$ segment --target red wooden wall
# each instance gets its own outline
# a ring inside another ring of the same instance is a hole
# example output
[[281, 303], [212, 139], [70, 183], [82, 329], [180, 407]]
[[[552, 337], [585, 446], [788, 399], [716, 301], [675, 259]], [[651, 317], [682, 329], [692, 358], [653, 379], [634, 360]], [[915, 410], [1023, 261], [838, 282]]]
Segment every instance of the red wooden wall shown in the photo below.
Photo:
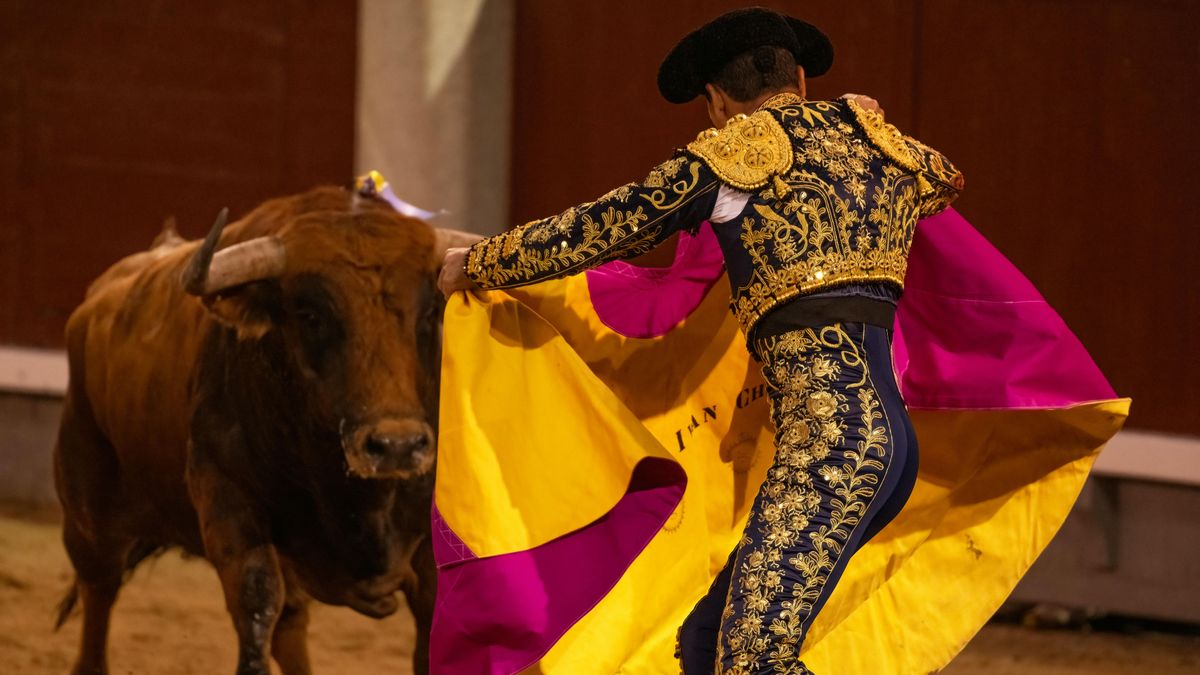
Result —
[[[1191, 118], [1200, 65], [1200, 15], [1190, 0], [862, 0], [851, 3], [765, 2], [803, 15], [829, 32], [839, 53], [832, 73], [809, 83], [813, 98], [858, 91], [879, 97], [891, 120], [950, 155], [967, 172], [968, 190], [957, 206], [1032, 278], [1084, 341], [1121, 394], [1135, 397], [1133, 426], [1200, 435], [1200, 359], [1195, 353], [1200, 325], [1195, 257], [1200, 246], [1200, 209], [1191, 194], [1200, 142]], [[116, 258], [147, 245], [166, 216], [175, 214], [185, 235], [201, 235], [221, 205], [241, 212], [263, 198], [349, 177], [353, 160], [356, 3], [333, 0], [46, 2], [0, 0], [0, 343], [59, 347], [63, 322], [90, 280]], [[653, 85], [657, 63], [677, 38], [702, 21], [742, 3], [719, 0], [672, 2], [517, 0], [512, 222], [550, 213], [643, 174], [707, 124], [701, 105], [672, 106], [659, 99]]]
[[180, 1], [0, 0], [0, 343], [60, 347], [64, 320], [81, 299], [87, 283], [117, 258], [149, 245], [166, 216], [175, 214], [185, 235], [201, 236], [222, 205], [241, 213], [262, 199], [328, 182], [343, 183], [352, 173], [357, 25], [356, 3], [331, 0]]
[[[956, 206], [1033, 280], [1083, 340], [1121, 395], [1134, 397], [1132, 426], [1200, 435], [1200, 360], [1197, 256], [1200, 252], [1200, 209], [1190, 192], [1200, 175], [1193, 95], [1200, 78], [1200, 12], [1186, 0], [864, 0], [850, 3], [764, 2], [802, 16], [829, 32], [838, 54], [831, 74], [809, 82], [809, 98], [831, 98], [848, 91], [872, 94], [882, 102], [891, 121], [946, 153], [966, 172], [968, 189]], [[619, 183], [636, 179], [708, 124], [702, 105], [672, 106], [659, 99], [654, 86], [657, 63], [680, 36], [709, 18], [744, 3], [716, 0], [673, 2], [519, 0], [517, 13], [512, 222], [521, 222], [593, 197]]]

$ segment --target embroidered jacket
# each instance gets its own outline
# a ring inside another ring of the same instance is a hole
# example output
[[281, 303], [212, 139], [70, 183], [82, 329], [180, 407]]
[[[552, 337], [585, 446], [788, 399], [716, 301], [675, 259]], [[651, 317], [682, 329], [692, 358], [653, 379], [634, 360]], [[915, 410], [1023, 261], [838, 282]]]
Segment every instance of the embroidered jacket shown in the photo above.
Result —
[[945, 209], [963, 187], [963, 177], [942, 154], [902, 134], [879, 115], [849, 100], [807, 102], [793, 94], [781, 94], [766, 101], [753, 115], [735, 117], [721, 130], [709, 129], [666, 162], [655, 168], [643, 182], [624, 185], [596, 200], [476, 243], [465, 262], [467, 276], [482, 288], [514, 287], [579, 272], [614, 259], [639, 256], [681, 229], [694, 229], [711, 214], [721, 185], [750, 193], [742, 212], [731, 221], [713, 226], [724, 252], [732, 293], [731, 308], [747, 337], [764, 314], [790, 299], [849, 284], [879, 284], [902, 289], [910, 243], [917, 220]]

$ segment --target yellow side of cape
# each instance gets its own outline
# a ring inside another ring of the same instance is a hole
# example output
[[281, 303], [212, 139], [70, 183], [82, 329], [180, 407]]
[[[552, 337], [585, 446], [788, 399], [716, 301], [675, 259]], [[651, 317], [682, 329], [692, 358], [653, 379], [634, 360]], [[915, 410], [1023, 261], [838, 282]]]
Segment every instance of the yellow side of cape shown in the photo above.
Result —
[[[452, 299], [447, 314], [437, 505], [446, 521], [479, 557], [531, 548], [583, 527], [607, 512], [624, 495], [633, 465], [644, 456], [671, 457], [685, 468], [689, 481], [681, 505], [613, 589], [526, 673], [679, 673], [673, 654], [676, 629], [704, 592], [739, 538], [749, 506], [773, 456], [767, 403], [760, 376], [724, 303], [729, 288], [720, 281], [682, 325], [659, 339], [628, 339], [608, 329], [592, 311], [585, 278], [577, 277], [474, 299]], [[1103, 443], [1118, 430], [1128, 411], [1127, 399], [1048, 410], [912, 411], [922, 455], [917, 487], [901, 515], [855, 556], [805, 642], [803, 659], [817, 673], [927, 673], [944, 667], [996, 610], [1066, 518]]]
[[[765, 386], [724, 303], [712, 302], [729, 288], [719, 281], [685, 323], [659, 339], [626, 338], [608, 329], [592, 311], [584, 277], [575, 277], [527, 288], [451, 298], [446, 314], [442, 375], [441, 430], [436, 498], [441, 515], [476, 556], [484, 557], [529, 549], [584, 527], [608, 512], [625, 493], [634, 464], [647, 456], [672, 458], [683, 466], [690, 482], [706, 485], [705, 490], [689, 490], [661, 534], [688, 541], [696, 577], [705, 578], [719, 570], [739, 536], [734, 522], [743, 520], [773, 455]], [[726, 521], [710, 532], [709, 519]], [[700, 531], [683, 535], [684, 523]]]

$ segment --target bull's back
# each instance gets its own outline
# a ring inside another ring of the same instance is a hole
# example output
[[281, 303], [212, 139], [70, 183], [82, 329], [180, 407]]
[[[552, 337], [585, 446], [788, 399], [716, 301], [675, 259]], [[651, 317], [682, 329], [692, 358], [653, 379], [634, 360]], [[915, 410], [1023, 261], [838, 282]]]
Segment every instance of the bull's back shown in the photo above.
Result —
[[177, 279], [197, 245], [192, 242], [165, 252], [144, 252], [118, 262], [93, 283], [83, 304], [69, 318], [66, 334], [70, 373], [69, 395], [78, 414], [88, 415], [115, 455], [120, 469], [121, 490], [174, 501], [187, 498], [182, 484], [190, 413], [188, 382], [201, 340], [210, 320], [198, 300], [184, 294]]

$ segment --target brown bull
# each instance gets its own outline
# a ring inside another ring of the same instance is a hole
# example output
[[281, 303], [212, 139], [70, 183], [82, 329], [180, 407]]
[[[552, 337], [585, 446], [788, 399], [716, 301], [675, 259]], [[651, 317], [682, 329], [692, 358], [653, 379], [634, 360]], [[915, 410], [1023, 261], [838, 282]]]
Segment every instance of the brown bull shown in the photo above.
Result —
[[147, 555], [176, 546], [208, 559], [217, 569], [239, 641], [238, 673], [269, 673], [268, 653], [286, 673], [310, 673], [306, 644], [307, 605], [312, 598], [381, 618], [397, 610], [396, 591], [404, 592], [419, 625], [414, 667], [424, 672], [435, 584], [429, 534], [441, 303], [433, 282], [447, 238], [421, 222], [400, 216], [382, 202], [333, 188], [321, 188], [301, 195], [267, 202], [223, 232], [223, 215], [203, 243], [172, 239], [118, 263], [96, 281], [66, 327], [70, 380], [55, 456], [56, 485], [65, 513], [63, 539], [77, 576], [59, 615], [60, 625], [81, 598], [85, 623], [75, 673], [106, 673], [107, 624], [122, 581]]

